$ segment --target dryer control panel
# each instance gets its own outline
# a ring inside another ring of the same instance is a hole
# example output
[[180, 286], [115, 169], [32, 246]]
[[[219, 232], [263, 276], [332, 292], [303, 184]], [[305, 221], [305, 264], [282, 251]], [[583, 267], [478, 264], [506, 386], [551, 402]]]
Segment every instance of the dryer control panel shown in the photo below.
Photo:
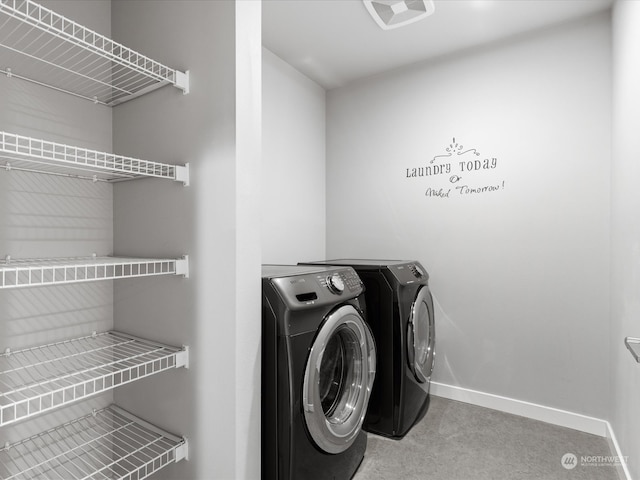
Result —
[[271, 279], [273, 284], [277, 287], [281, 297], [291, 309], [298, 309], [331, 304], [358, 297], [364, 290], [363, 283], [355, 271], [349, 267], [338, 267], [336, 268], [324, 268], [313, 273]]
[[401, 284], [406, 284], [419, 283], [426, 284], [428, 280], [428, 275], [420, 263], [416, 262], [407, 263], [388, 266], [390, 270]]

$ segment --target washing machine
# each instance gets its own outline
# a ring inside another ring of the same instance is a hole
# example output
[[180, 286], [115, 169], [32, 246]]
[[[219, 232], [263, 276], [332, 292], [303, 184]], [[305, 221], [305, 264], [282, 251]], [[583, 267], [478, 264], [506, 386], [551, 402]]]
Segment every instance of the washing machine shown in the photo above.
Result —
[[285, 480], [349, 479], [354, 475], [364, 456], [367, 438], [362, 426], [369, 402], [376, 369], [376, 351], [372, 333], [363, 318], [361, 308], [363, 285], [355, 271], [348, 267], [262, 265], [262, 478]]
[[373, 433], [394, 438], [402, 438], [424, 415], [428, 407], [431, 375], [433, 370], [435, 351], [435, 327], [433, 301], [428, 283], [429, 277], [424, 267], [417, 261], [341, 259], [315, 262], [309, 264], [348, 266], [353, 267], [365, 285], [366, 319], [373, 332], [378, 356], [378, 367], [369, 408], [364, 424], [364, 429]]

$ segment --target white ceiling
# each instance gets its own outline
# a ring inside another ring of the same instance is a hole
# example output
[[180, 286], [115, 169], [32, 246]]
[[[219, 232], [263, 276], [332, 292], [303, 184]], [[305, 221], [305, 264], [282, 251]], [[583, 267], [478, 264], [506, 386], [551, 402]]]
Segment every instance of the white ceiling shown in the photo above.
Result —
[[344, 85], [353, 80], [414, 63], [442, 56], [481, 45], [504, 40], [517, 35], [564, 22], [610, 8], [613, 0], [435, 0], [435, 14], [409, 25], [392, 30], [382, 30], [372, 19], [361, 0], [263, 0], [263, 45], [291, 65], [327, 89]]

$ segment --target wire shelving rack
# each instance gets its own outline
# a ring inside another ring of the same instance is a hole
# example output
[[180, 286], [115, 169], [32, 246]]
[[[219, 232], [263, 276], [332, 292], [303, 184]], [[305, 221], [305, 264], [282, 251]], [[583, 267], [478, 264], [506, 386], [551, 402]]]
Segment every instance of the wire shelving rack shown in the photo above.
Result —
[[39, 479], [56, 480], [99, 479], [141, 480], [170, 464], [188, 458], [188, 443], [186, 438], [173, 435], [154, 426], [116, 406], [112, 405], [104, 409], [96, 411], [83, 417], [16, 443], [6, 445], [0, 452], [0, 478], [6, 480]]
[[0, 427], [10, 424], [120, 386], [170, 369], [188, 366], [188, 347], [177, 348], [149, 341], [118, 332], [112, 331], [13, 352], [8, 350], [0, 356]]
[[[185, 94], [189, 93], [189, 72], [174, 69], [133, 50], [52, 11], [31, 0], [0, 0], [0, 74], [30, 82], [103, 105], [114, 106], [167, 85], [175, 86]], [[188, 347], [171, 347], [117, 332], [108, 332], [23, 350], [0, 352], [0, 427], [39, 415], [121, 385], [178, 367], [188, 367]], [[188, 458], [188, 442], [113, 405], [21, 441], [0, 445], [0, 478], [4, 480], [33, 479], [106, 479], [141, 480], [169, 464]], [[0, 131], [0, 168], [109, 182], [145, 177], [165, 178], [189, 184], [189, 165], [175, 165], [116, 155]], [[43, 286], [159, 275], [189, 275], [189, 256], [176, 259], [156, 258], [94, 257], [26, 259], [13, 259], [9, 256], [0, 261], [0, 289]]]
[[152, 177], [172, 180], [182, 182], [185, 186], [189, 185], [189, 165], [175, 165], [119, 155], [77, 147], [0, 131], [0, 157], [5, 160], [3, 167], [7, 170], [18, 170], [99, 181], [112, 182], [147, 177]]
[[188, 256], [184, 255], [181, 259], [150, 259], [94, 256], [90, 257], [61, 258], [47, 259], [23, 259], [15, 260], [7, 257], [4, 261], [0, 261], [0, 289], [50, 285], [56, 285], [125, 278], [166, 275], [181, 275], [188, 278], [189, 273]]
[[185, 93], [189, 93], [189, 74], [166, 66], [85, 27], [30, 0], [0, 0], [0, 62], [3, 74], [45, 86], [108, 106], [116, 105], [166, 85], [174, 85]]

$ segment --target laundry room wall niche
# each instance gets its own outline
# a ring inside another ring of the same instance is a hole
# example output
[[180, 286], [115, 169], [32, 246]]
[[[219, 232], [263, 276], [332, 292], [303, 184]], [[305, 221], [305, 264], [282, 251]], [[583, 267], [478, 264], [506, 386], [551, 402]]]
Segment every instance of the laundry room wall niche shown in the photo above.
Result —
[[[379, 258], [418, 259], [428, 269], [435, 298], [438, 340], [433, 392], [438, 393], [438, 384], [458, 389], [469, 389], [600, 418], [608, 416], [606, 388], [593, 389], [593, 380], [608, 377], [607, 343], [608, 296], [596, 294], [608, 289], [611, 87], [610, 14], [604, 13], [437, 60], [374, 76], [327, 92], [327, 257], [332, 258]], [[439, 165], [444, 170], [421, 176], [415, 168]], [[467, 153], [442, 158], [458, 145]]]

